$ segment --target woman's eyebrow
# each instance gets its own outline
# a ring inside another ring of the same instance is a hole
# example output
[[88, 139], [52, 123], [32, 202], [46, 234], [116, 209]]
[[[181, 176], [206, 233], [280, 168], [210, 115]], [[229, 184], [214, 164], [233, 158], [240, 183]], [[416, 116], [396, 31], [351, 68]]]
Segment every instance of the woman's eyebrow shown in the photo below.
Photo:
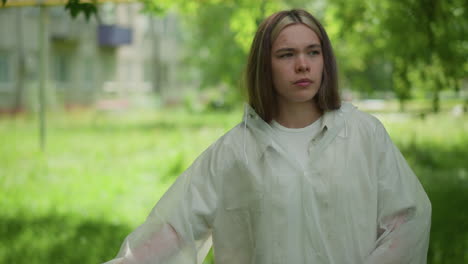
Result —
[[281, 48], [277, 50], [276, 49], [275, 53], [286, 52], [291, 52], [295, 50], [294, 48]]
[[309, 49], [314, 48], [321, 48], [321, 45], [319, 44], [312, 44], [306, 47]]
[[[296, 50], [295, 48], [291, 48], [285, 47], [287, 48], [281, 48], [275, 51], [275, 53], [286, 52], [292, 52]], [[314, 44], [316, 43], [312, 44], [311, 44], [306, 47], [306, 49], [322, 48], [320, 44]]]

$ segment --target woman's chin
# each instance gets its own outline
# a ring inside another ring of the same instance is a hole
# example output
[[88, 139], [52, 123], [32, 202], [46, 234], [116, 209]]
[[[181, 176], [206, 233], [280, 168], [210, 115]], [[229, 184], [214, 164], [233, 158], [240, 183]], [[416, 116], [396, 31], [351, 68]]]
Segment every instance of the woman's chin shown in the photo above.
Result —
[[315, 95], [315, 94], [311, 95], [300, 95], [288, 98], [284, 98], [287, 100], [282, 100], [289, 104], [299, 104], [310, 103], [314, 103], [315, 101], [313, 99]]

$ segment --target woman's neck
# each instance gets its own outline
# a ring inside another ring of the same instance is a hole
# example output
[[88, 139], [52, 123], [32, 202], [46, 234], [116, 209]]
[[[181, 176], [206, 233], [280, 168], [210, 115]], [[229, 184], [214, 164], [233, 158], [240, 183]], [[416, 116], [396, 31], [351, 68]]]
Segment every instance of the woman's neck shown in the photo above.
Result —
[[275, 121], [285, 127], [292, 128], [302, 128], [307, 126], [311, 124], [317, 120], [322, 116], [323, 112], [318, 108], [317, 104], [313, 100], [308, 102], [300, 103], [294, 103], [278, 102], [279, 109], [277, 117], [276, 116]]

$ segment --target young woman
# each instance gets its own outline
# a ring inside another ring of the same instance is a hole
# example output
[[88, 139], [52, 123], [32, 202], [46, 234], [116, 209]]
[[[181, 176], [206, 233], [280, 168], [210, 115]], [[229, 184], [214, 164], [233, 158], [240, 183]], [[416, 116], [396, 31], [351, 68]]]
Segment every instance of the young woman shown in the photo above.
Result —
[[311, 15], [302, 9], [274, 13], [260, 25], [253, 42], [246, 72], [246, 82], [249, 98], [243, 121], [209, 147], [177, 180], [157, 204], [145, 222], [126, 238], [117, 257], [108, 263], [137, 263], [192, 264], [201, 263], [211, 245], [213, 245], [216, 264], [332, 263], [343, 264], [425, 263], [429, 239], [431, 205], [421, 185], [379, 121], [375, 118], [358, 110], [350, 104], [339, 101], [335, 60], [330, 42], [322, 25]]

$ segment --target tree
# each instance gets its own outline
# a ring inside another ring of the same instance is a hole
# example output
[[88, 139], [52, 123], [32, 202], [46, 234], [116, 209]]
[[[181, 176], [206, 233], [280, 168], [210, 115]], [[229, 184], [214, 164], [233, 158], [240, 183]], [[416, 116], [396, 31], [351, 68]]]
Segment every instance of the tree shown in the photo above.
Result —
[[[149, 1], [144, 3], [149, 12], [158, 14], [162, 11], [172, 7], [176, 8], [181, 17], [184, 27], [184, 36], [186, 44], [184, 63], [197, 71], [200, 82], [200, 88], [211, 88], [224, 87], [228, 97], [239, 101], [241, 93], [238, 88], [242, 85], [242, 76], [250, 46], [257, 27], [267, 14], [286, 8], [290, 8], [290, 2], [277, 0], [273, 1], [261, 0], [257, 1], [243, 0], [234, 0], [176, 1], [162, 7], [161, 1]], [[295, 0], [294, 4], [306, 1]]]
[[468, 42], [466, 38], [468, 26], [467, 6], [460, 0], [403, 0], [399, 1], [385, 0], [378, 1], [368, 0], [363, 1], [351, 0], [329, 0], [331, 12], [327, 14], [327, 20], [334, 24], [333, 37], [339, 39], [341, 56], [345, 58], [344, 74], [350, 76], [354, 71], [365, 72], [370, 65], [369, 61], [378, 60], [388, 61], [391, 65], [392, 71], [391, 76], [393, 88], [402, 105], [411, 95], [411, 88], [416, 87], [432, 94], [433, 111], [437, 112], [439, 108], [439, 94], [441, 90], [449, 88], [456, 89], [460, 86], [461, 80], [467, 76], [467, 70]]
[[[368, 93], [393, 90], [400, 101], [402, 110], [406, 100], [410, 98], [416, 90], [432, 96], [433, 111], [437, 112], [439, 108], [439, 93], [445, 89], [459, 89], [468, 71], [468, 38], [468, 25], [467, 6], [464, 0], [327, 0], [308, 1], [302, 0], [261, 0], [257, 1], [241, 0], [171, 0], [141, 0], [147, 13], [161, 15], [171, 8], [176, 8], [185, 22], [189, 50], [185, 61], [200, 73], [201, 87], [211, 87], [223, 84], [232, 88], [238, 85], [250, 44], [258, 24], [266, 15], [278, 10], [297, 6], [309, 8], [325, 25], [334, 45], [345, 86], [358, 91]], [[66, 8], [74, 18], [82, 12], [88, 17], [97, 13], [96, 2], [80, 2], [80, 0], [68, 0]]]

